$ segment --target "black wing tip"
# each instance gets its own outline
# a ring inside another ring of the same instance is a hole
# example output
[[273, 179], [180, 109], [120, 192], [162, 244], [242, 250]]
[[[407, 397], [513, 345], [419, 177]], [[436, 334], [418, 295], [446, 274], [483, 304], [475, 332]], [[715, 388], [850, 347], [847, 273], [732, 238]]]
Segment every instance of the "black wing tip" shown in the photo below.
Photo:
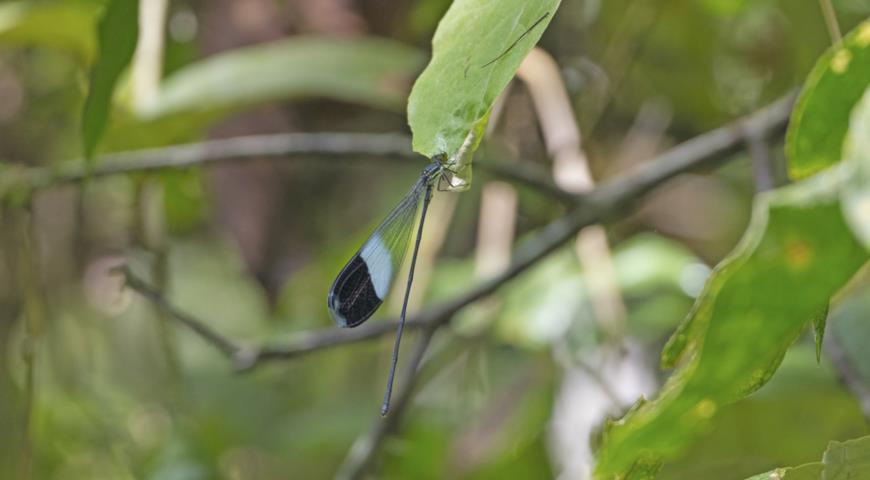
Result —
[[336, 305], [336, 298], [333, 285], [328, 294], [327, 299], [327, 308], [330, 315], [333, 321], [337, 326], [342, 327], [346, 326], [346, 322], [342, 316], [337, 312], [338, 305]]
[[351, 325], [344, 319], [338, 316], [331, 310], [330, 311], [331, 316], [333, 320], [333, 321], [337, 327], [344, 328], [351, 328]]
[[328, 311], [336, 326], [343, 328], [353, 328], [358, 326], [371, 317], [371, 314], [364, 316], [366, 317], [355, 319], [350, 321], [339, 313], [339, 305], [336, 304], [333, 292], [330, 292], [328, 299]]

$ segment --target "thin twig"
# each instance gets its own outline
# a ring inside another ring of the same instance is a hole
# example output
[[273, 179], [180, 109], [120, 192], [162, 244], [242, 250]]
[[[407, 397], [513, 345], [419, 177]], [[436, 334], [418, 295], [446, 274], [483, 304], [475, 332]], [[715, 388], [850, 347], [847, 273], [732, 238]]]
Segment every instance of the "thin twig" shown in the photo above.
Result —
[[[367, 156], [380, 159], [406, 161], [410, 159], [425, 160], [412, 151], [410, 136], [396, 133], [379, 134], [361, 133], [297, 133], [243, 136], [186, 144], [102, 155], [95, 160], [90, 178], [168, 170], [186, 169], [196, 167], [206, 167], [229, 162], [236, 162], [248, 159], [263, 159], [299, 161], [307, 156], [330, 156], [352, 158]], [[85, 180], [84, 161], [73, 160], [52, 168], [9, 169], [3, 172], [1, 186], [29, 189], [44, 189], [71, 183], [79, 183]], [[561, 199], [566, 198], [566, 193], [551, 183], [539, 180], [546, 175], [529, 167], [521, 170], [501, 167], [498, 161], [477, 161], [478, 165], [508, 179], [520, 182]]]
[[368, 434], [358, 439], [351, 449], [337, 476], [338, 479], [356, 480], [361, 478], [369, 469], [377, 453], [380, 449], [385, 439], [396, 429], [403, 414], [410, 402], [411, 395], [415, 387], [417, 379], [417, 373], [426, 351], [437, 328], [436, 326], [429, 326], [422, 329], [420, 337], [399, 381], [399, 389], [393, 397], [391, 413], [383, 417], [379, 417]]
[[[557, 186], [552, 180], [547, 169], [530, 162], [511, 160], [512, 155], [508, 154], [501, 148], [495, 145], [486, 145], [475, 160], [475, 164], [498, 176], [510, 180], [517, 181], [549, 196], [567, 205], [574, 205], [578, 200], [578, 195], [569, 192]], [[495, 160], [495, 158], [501, 158], [506, 160]]]
[[828, 32], [831, 38], [832, 44], [836, 45], [842, 42], [842, 36], [834, 8], [830, 0], [819, 0], [819, 2], [825, 21]]
[[[544, 228], [536, 239], [517, 252], [510, 267], [501, 274], [470, 289], [460, 296], [429, 308], [407, 319], [406, 328], [415, 329], [425, 325], [441, 325], [466, 306], [489, 295], [561, 245], [584, 227], [607, 219], [664, 182], [682, 173], [695, 169], [713, 165], [724, 157], [740, 148], [749, 134], [762, 135], [783, 131], [794, 100], [794, 95], [790, 95], [751, 115], [696, 137], [671, 149], [639, 167], [632, 173], [602, 185], [581, 199], [581, 203], [567, 214]], [[328, 348], [370, 340], [394, 332], [397, 325], [396, 319], [379, 322], [371, 322], [353, 329], [324, 329], [302, 333], [285, 344], [254, 347], [242, 347], [211, 330], [202, 322], [174, 307], [151, 287], [127, 270], [128, 286], [154, 301], [162, 310], [212, 343], [234, 361], [236, 368], [246, 370], [267, 361], [292, 359]]]
[[125, 285], [143, 296], [161, 311], [180, 323], [189, 328], [228, 357], [235, 359], [247, 349], [215, 331], [209, 327], [203, 322], [188, 314], [176, 308], [168, 302], [159, 290], [145, 282], [133, 273], [128, 266], [124, 265], [116, 269], [125, 277]]

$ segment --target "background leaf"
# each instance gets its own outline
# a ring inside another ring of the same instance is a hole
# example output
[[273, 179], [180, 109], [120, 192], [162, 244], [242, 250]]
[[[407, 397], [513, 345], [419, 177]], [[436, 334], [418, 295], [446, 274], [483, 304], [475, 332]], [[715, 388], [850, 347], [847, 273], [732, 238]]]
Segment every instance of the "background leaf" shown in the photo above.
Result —
[[790, 348], [778, 370], [769, 383], [753, 395], [721, 409], [708, 426], [679, 459], [666, 462], [658, 476], [657, 480], [681, 480], [689, 478], [733, 479], [746, 477], [784, 465], [799, 465], [817, 461], [830, 440], [845, 440], [870, 434], [859, 404], [838, 382], [834, 368], [826, 360], [819, 364], [816, 360], [813, 346], [808, 338]]
[[107, 6], [98, 26], [97, 40], [99, 47], [98, 57], [91, 71], [90, 86], [83, 112], [82, 130], [84, 154], [86, 158], [91, 158], [105, 130], [110, 111], [112, 98], [118, 79], [131, 60], [135, 51], [138, 35], [138, 22], [139, 0], [111, 0]]
[[91, 2], [66, 1], [60, 2], [43, 2], [37, 3], [20, 1], [0, 4], [0, 41], [9, 44], [36, 45], [47, 46], [70, 52], [85, 61], [90, 61], [96, 47], [93, 32], [99, 10], [98, 5]]
[[536, 44], [558, 8], [560, 0], [543, 0], [532, 2], [520, 0], [456, 0], [441, 21], [433, 39], [433, 57], [426, 69], [416, 81], [408, 102], [408, 118], [413, 134], [413, 149], [430, 158], [440, 154], [455, 155], [477, 122], [486, 116], [496, 98], [512, 78], [527, 52]]
[[272, 100], [323, 97], [365, 104], [391, 110], [400, 110], [404, 104], [412, 77], [422, 68], [425, 56], [419, 50], [392, 40], [373, 38], [337, 39], [310, 37], [299, 37], [291, 39], [235, 50], [197, 62], [177, 72], [165, 81], [155, 102], [138, 113], [147, 120], [178, 113], [225, 112]]
[[788, 131], [786, 147], [790, 177], [794, 179], [806, 178], [840, 161], [843, 144], [849, 125], [849, 115], [866, 88], [870, 77], [870, 19], [861, 24], [846, 36], [842, 45], [832, 47], [817, 63], [805, 84], [804, 89], [796, 105]]
[[[675, 455], [701, 430], [723, 405], [731, 403], [755, 391], [769, 380], [781, 362], [785, 352], [807, 325], [868, 258], [868, 251], [855, 240], [843, 218], [838, 193], [844, 179], [842, 168], [758, 197], [750, 226], [736, 250], [716, 268], [688, 318], [673, 336], [662, 355], [665, 366], [681, 362], [680, 368], [672, 375], [656, 400], [647, 402], [607, 429], [599, 455], [598, 472], [603, 475], [625, 474], [639, 459], [666, 458]], [[787, 292], [802, 291], [798, 297]], [[740, 343], [737, 339], [752, 339]]]
[[830, 442], [821, 462], [813, 463], [791, 468], [782, 468], [752, 477], [747, 480], [806, 480], [812, 479], [841, 480], [867, 478], [870, 474], [870, 436], [842, 442]]

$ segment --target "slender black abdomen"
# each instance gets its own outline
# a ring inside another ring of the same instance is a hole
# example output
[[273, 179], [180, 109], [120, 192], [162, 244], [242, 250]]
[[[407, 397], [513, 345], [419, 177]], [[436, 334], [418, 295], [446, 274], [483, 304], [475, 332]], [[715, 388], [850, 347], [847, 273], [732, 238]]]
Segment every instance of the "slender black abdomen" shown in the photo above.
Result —
[[342, 327], [356, 327], [365, 321], [379, 308], [383, 301], [376, 293], [369, 270], [365, 262], [358, 253], [348, 263], [337, 277], [331, 289], [328, 301], [330, 312], [335, 322]]

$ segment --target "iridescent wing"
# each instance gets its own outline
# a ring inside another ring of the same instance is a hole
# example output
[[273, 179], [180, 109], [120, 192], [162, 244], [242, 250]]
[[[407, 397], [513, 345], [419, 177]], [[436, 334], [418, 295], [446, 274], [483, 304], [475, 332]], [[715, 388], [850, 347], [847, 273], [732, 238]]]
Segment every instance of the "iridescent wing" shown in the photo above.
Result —
[[367, 240], [341, 271], [334, 282], [328, 296], [328, 308], [335, 322], [342, 327], [355, 327], [367, 320], [380, 306], [391, 288], [404, 259], [413, 228], [421, 196], [426, 189], [427, 178], [422, 177], [412, 188]]

